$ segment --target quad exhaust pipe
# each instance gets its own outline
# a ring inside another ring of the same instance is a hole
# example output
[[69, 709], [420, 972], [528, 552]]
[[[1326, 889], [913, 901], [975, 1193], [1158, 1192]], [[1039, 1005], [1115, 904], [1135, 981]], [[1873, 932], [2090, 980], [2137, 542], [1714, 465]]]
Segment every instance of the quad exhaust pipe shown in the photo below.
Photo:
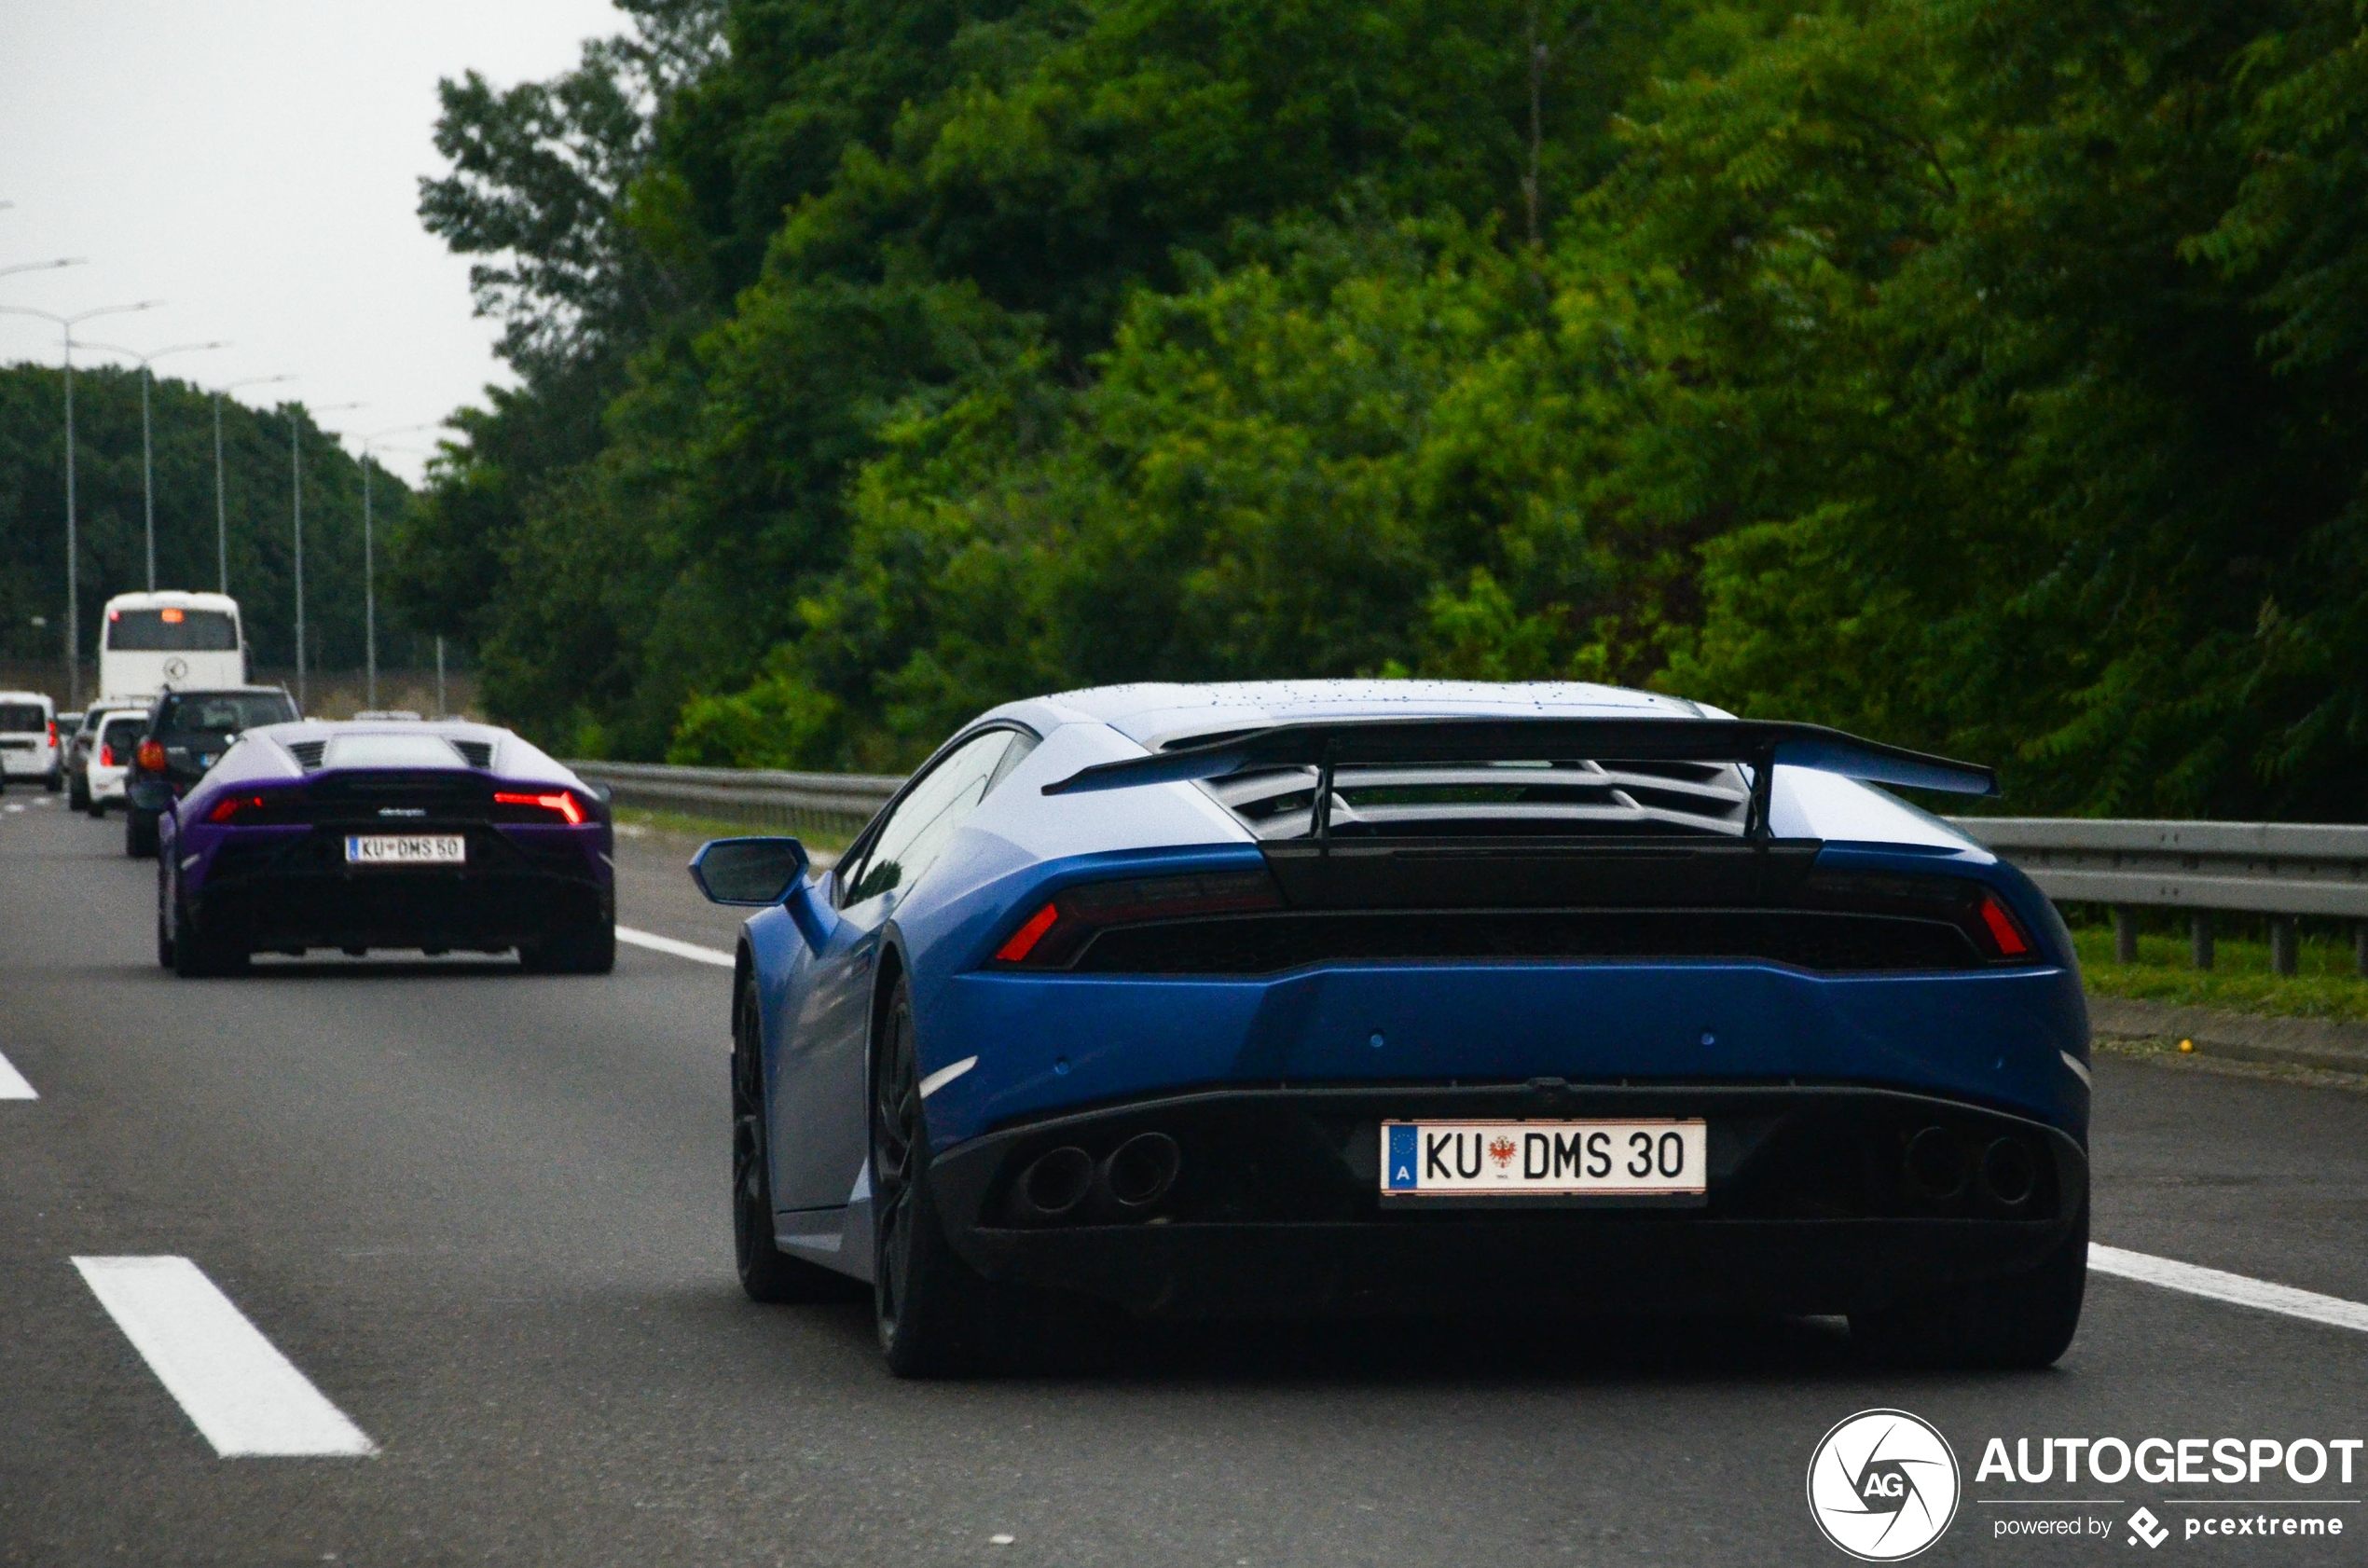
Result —
[[1012, 1190], [1012, 1203], [1015, 1215], [1025, 1222], [1042, 1224], [1055, 1222], [1073, 1215], [1092, 1193], [1097, 1172], [1093, 1159], [1083, 1148], [1065, 1145], [1039, 1157], [1023, 1170]]
[[1151, 1209], [1171, 1191], [1181, 1170], [1181, 1151], [1174, 1138], [1159, 1132], [1140, 1133], [1123, 1142], [1103, 1161], [1097, 1172], [1097, 1191], [1108, 1206], [1120, 1214], [1133, 1216]]
[[1156, 1208], [1173, 1190], [1182, 1168], [1182, 1151], [1175, 1139], [1163, 1133], [1145, 1132], [1130, 1136], [1097, 1162], [1084, 1148], [1067, 1144], [1040, 1154], [1022, 1169], [1012, 1190], [1009, 1205], [1013, 1217], [1024, 1224], [1045, 1225], [1083, 1218], [1089, 1212], [1121, 1219], [1141, 1217]]
[[2004, 1210], [2017, 1210], [2030, 1202], [2040, 1187], [2039, 1158], [2027, 1139], [2010, 1135], [1993, 1139], [1976, 1155], [1968, 1141], [1938, 1126], [1921, 1129], [1908, 1140], [1902, 1158], [1901, 1176], [1909, 1192], [1932, 1206], [1954, 1204], [1976, 1188], [1987, 1205]]

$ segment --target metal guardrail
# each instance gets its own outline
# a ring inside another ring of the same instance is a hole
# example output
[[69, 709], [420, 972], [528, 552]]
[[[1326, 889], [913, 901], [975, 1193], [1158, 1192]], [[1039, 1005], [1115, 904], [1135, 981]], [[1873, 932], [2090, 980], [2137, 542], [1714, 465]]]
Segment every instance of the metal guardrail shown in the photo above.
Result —
[[2113, 912], [2117, 959], [2131, 963], [2137, 956], [2134, 908], [2170, 908], [2189, 911], [2191, 958], [2197, 968], [2212, 967], [2215, 912], [2268, 915], [2272, 966], [2281, 975], [2296, 971], [2298, 915], [2354, 918], [2355, 969], [2368, 976], [2368, 826], [2127, 819], [1951, 818], [1953, 824], [2022, 869], [2053, 901], [2107, 904]]
[[[2114, 911], [2117, 950], [2125, 962], [2136, 958], [2134, 909], [2167, 908], [2189, 912], [2192, 956], [2200, 968], [2211, 966], [2215, 913], [2269, 915], [2273, 967], [2290, 974], [2294, 966], [2297, 916], [2357, 920], [2355, 944], [2360, 971], [2368, 975], [2368, 826], [2117, 819], [1956, 818], [1950, 822], [2022, 869], [2052, 901], [2106, 905]], [[629, 807], [845, 841], [860, 830], [903, 782], [902, 777], [692, 767], [584, 761], [568, 764], [588, 781], [605, 784]]]
[[701, 820], [791, 832], [800, 835], [844, 842], [860, 830], [903, 782], [903, 777], [679, 766], [572, 760], [566, 764], [586, 781], [607, 786], [619, 805]]

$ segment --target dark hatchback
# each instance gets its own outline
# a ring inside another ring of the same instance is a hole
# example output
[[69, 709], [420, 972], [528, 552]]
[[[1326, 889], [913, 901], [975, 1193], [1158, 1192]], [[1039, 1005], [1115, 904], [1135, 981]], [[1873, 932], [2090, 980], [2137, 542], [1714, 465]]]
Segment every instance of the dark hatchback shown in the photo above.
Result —
[[151, 704], [147, 722], [126, 779], [126, 854], [138, 859], [157, 854], [159, 818], [173, 801], [186, 794], [227, 750], [238, 736], [247, 730], [296, 720], [299, 716], [294, 698], [280, 687], [239, 687], [163, 692]]

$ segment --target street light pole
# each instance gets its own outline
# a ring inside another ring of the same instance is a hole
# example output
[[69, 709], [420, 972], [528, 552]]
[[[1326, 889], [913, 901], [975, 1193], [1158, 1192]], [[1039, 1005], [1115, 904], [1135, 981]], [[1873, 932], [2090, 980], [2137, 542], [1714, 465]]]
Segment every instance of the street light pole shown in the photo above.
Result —
[[228, 392], [247, 387], [282, 382], [295, 378], [290, 375], [278, 375], [233, 383], [213, 392], [213, 440], [217, 509], [218, 592], [227, 595], [227, 502], [222, 427], [222, 399]]
[[367, 707], [374, 709], [378, 707], [375, 605], [375, 586], [372, 488], [372, 455], [375, 443], [387, 435], [434, 428], [427, 422], [376, 432], [363, 438], [362, 460], [364, 500], [365, 592], [365, 650]]
[[79, 708], [78, 585], [72, 349], [74, 327], [81, 322], [103, 315], [141, 311], [160, 306], [161, 300], [149, 300], [128, 305], [100, 308], [67, 317], [28, 308], [0, 306], [0, 313], [29, 315], [49, 321], [61, 326], [63, 343], [63, 370], [65, 422], [66, 581], [67, 613], [66, 640], [70, 708]]
[[52, 269], [88, 264], [88, 258], [73, 257], [33, 263], [15, 264], [7, 267], [0, 267], [0, 277], [39, 270]]
[[[296, 648], [298, 711], [302, 712], [308, 705], [303, 534], [301, 498], [300, 436], [302, 422], [302, 405], [291, 405], [292, 511], [294, 536], [294, 571]], [[314, 410], [315, 414], [362, 407], [359, 402], [331, 406]]]
[[128, 357], [138, 363], [141, 376], [144, 477], [144, 516], [146, 566], [146, 586], [149, 593], [156, 590], [156, 559], [153, 506], [153, 481], [150, 408], [151, 364], [156, 359], [172, 353], [213, 350], [230, 346], [225, 341], [175, 345], [145, 354], [116, 345], [89, 343], [85, 346]]

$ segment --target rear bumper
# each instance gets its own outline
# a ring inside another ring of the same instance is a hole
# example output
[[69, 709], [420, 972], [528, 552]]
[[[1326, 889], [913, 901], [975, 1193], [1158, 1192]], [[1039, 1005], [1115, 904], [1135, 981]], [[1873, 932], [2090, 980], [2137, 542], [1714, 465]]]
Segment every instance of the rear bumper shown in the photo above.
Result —
[[[2087, 1203], [2088, 1165], [2081, 1144], [2044, 1123], [1962, 1102], [1858, 1086], [1713, 1085], [1226, 1090], [1163, 1097], [1002, 1130], [938, 1154], [931, 1186], [955, 1248], [989, 1278], [1080, 1292], [1157, 1315], [1210, 1316], [1468, 1310], [1846, 1312], [2030, 1267], [2071, 1234]], [[1692, 1207], [1392, 1207], [1379, 1194], [1380, 1121], [1409, 1117], [1555, 1120], [1699, 1115], [1709, 1122], [1709, 1196]], [[1175, 1192], [1138, 1218], [1121, 1218], [1098, 1199], [1059, 1220], [1028, 1219], [1012, 1197], [1019, 1174], [1053, 1148], [1080, 1147], [1095, 1159], [1140, 1131], [1166, 1132], [1184, 1150]], [[1962, 1193], [1939, 1197], [1915, 1188], [1903, 1164], [1907, 1140], [1935, 1126], [1976, 1157], [2002, 1138], [2028, 1149], [2040, 1175], [2027, 1197], [2005, 1204], [1971, 1174]]]
[[55, 751], [47, 750], [30, 750], [8, 749], [0, 750], [0, 772], [10, 777], [47, 777], [58, 769], [59, 763]]
[[202, 877], [188, 894], [188, 915], [214, 940], [259, 951], [313, 948], [428, 948], [497, 952], [613, 918], [613, 890], [603, 863], [571, 830], [554, 830], [524, 846], [481, 827], [470, 832], [470, 863], [463, 867], [346, 867], [323, 852], [323, 837], [304, 832], [233, 833], [207, 849]]

